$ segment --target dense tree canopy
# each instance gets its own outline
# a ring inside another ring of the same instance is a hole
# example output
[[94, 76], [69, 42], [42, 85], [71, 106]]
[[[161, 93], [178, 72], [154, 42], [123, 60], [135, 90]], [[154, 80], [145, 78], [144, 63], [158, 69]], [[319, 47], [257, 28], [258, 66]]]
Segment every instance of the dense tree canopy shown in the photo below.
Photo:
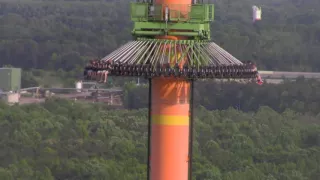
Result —
[[[76, 103], [70, 101], [50, 99], [43, 105], [14, 106], [10, 107], [0, 103], [0, 135], [1, 146], [0, 177], [4, 180], [33, 179], [80, 179], [84, 180], [105, 179], [133, 180], [146, 178], [147, 144], [147, 110], [113, 110], [102, 105], [92, 105]], [[195, 115], [194, 166], [194, 180], [216, 179], [235, 180], [278, 179], [285, 180], [317, 180], [319, 176], [320, 146], [320, 134], [319, 117], [298, 114], [291, 110], [287, 110], [282, 113], [278, 113], [267, 107], [260, 107], [256, 113], [245, 113], [232, 109], [217, 111], [209, 111], [202, 107], [197, 107]], [[310, 119], [314, 119], [318, 123], [306, 123]]]
[[[77, 67], [82, 67], [84, 62], [91, 57], [104, 56], [131, 38], [130, 32], [132, 27], [129, 14], [129, 0], [93, 0], [89, 1], [73, 0], [66, 1], [60, 0], [0, 0], [0, 65], [7, 64], [25, 68], [38, 68], [71, 70]], [[214, 0], [215, 6], [215, 21], [212, 25], [212, 39], [241, 60], [252, 60], [258, 62], [260, 68], [267, 69], [296, 70], [319, 70], [320, 37], [319, 33], [320, 27], [320, 2], [316, 0], [244, 0], [238, 1]], [[263, 6], [263, 20], [254, 24], [252, 23], [251, 10], [252, 5]]]
[[[315, 115], [319, 114], [320, 110], [320, 92], [319, 94], [320, 85], [319, 81], [310, 79], [310, 80], [299, 78], [296, 82], [285, 81], [281, 84], [269, 84], [267, 83], [261, 86], [254, 83], [243, 84], [232, 82], [214, 82], [209, 80], [205, 81], [195, 81], [194, 100], [195, 105], [201, 105], [210, 110], [221, 110], [226, 109], [229, 107], [248, 112], [249, 111], [254, 111], [258, 110], [260, 106], [268, 106], [277, 111], [282, 112], [288, 108], [292, 109], [297, 112], [306, 113], [311, 113]], [[125, 93], [123, 99], [125, 107], [130, 109], [147, 108], [148, 106], [148, 96], [145, 95], [148, 93], [148, 85], [138, 86], [134, 83], [130, 82], [124, 86]]]

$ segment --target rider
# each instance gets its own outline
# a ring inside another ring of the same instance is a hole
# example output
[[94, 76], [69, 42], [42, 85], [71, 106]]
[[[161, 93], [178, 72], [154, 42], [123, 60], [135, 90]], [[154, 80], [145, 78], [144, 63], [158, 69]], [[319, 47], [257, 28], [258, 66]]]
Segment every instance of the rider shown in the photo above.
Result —
[[264, 84], [263, 83], [263, 81], [257, 69], [257, 66], [253, 63], [250, 61], [248, 63], [249, 66], [250, 64], [251, 72], [257, 72], [256, 77], [256, 83], [260, 85]]
[[101, 79], [104, 78], [104, 81], [102, 82], [106, 83], [107, 82], [107, 78], [109, 73], [109, 69], [110, 71], [112, 67], [111, 64], [112, 60], [110, 59], [106, 61], [103, 65], [103, 67]]

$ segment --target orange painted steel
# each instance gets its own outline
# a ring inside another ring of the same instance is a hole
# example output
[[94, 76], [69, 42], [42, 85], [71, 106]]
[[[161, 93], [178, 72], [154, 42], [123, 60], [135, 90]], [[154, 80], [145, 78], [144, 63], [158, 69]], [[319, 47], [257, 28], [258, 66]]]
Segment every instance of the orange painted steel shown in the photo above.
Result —
[[190, 83], [184, 79], [166, 78], [158, 77], [152, 79], [152, 93], [151, 116], [151, 125], [152, 129], [151, 142], [151, 180], [188, 180], [188, 172], [189, 164], [188, 160], [189, 154], [189, 113], [190, 107], [189, 103], [190, 91]]
[[168, 6], [170, 10], [171, 13], [170, 16], [175, 17], [177, 17], [177, 14], [181, 13], [181, 17], [182, 17], [186, 18], [191, 9], [191, 6], [192, 0], [155, 0], [154, 3], [158, 5], [162, 5], [163, 12], [165, 12], [164, 10], [166, 6]]
[[192, 2], [192, 0], [155, 0], [154, 2], [157, 4], [162, 4], [166, 5], [177, 4], [190, 5]]
[[[160, 39], [177, 40], [185, 40], [188, 38], [181, 36], [158, 36], [155, 38]], [[177, 62], [178, 59], [176, 59], [181, 57], [182, 53], [183, 52], [177, 52], [177, 56], [176, 56], [177, 58], [173, 58], [169, 62], [171, 66], [174, 66]], [[166, 54], [167, 56], [169, 54], [169, 50], [175, 48], [173, 47], [169, 47], [174, 45], [164, 45], [164, 47], [166, 50]], [[183, 67], [187, 60], [185, 57], [184, 59], [182, 59], [179, 63], [179, 67], [182, 68], [183, 68]]]
[[[151, 155], [150, 160], [151, 170], [150, 174], [151, 180], [188, 180], [189, 170], [189, 140], [190, 102], [190, 82], [184, 79], [157, 77], [152, 79], [151, 96], [152, 100], [151, 105]], [[164, 6], [168, 6], [171, 10], [175, 10], [184, 13], [188, 10], [188, 5], [191, 5], [191, 0], [154, 0], [155, 4], [160, 4]], [[187, 39], [186, 37], [176, 36], [158, 36], [157, 39], [161, 39], [180, 40]], [[172, 65], [176, 63], [176, 59], [172, 58], [169, 63]], [[187, 59], [183, 59], [179, 65], [181, 68]], [[180, 57], [182, 52], [177, 52]], [[183, 4], [182, 8], [178, 6]], [[163, 48], [171, 48], [166, 46]]]

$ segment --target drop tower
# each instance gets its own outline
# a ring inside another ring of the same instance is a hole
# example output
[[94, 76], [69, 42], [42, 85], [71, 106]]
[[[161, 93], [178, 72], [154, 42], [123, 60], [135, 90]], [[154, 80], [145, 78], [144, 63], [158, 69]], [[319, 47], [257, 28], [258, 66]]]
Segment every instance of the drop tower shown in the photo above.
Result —
[[85, 72], [85, 78], [97, 80], [103, 79], [107, 76], [119, 76], [144, 77], [149, 79], [149, 93], [148, 160], [147, 164], [148, 170], [148, 180], [190, 180], [192, 176], [193, 104], [193, 98], [194, 80], [199, 79], [227, 79], [234, 78], [249, 79], [256, 78], [258, 71], [253, 63], [243, 63], [213, 42], [210, 37], [210, 23], [214, 18], [214, 5], [205, 3], [200, 0], [139, 0], [130, 4], [133, 27], [132, 34], [135, 40], [128, 42], [105, 57], [99, 60], [92, 60], [87, 66]]

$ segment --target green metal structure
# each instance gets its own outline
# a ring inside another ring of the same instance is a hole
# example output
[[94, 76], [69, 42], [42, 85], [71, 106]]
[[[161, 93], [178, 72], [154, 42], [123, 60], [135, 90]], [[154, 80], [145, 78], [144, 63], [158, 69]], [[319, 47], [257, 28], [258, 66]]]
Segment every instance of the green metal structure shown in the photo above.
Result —
[[12, 91], [16, 91], [20, 90], [21, 86], [21, 69], [19, 68], [0, 68], [0, 89], [5, 92]]
[[176, 5], [168, 7], [163, 5], [157, 5], [149, 2], [145, 3], [141, 2], [131, 2], [131, 20], [135, 23], [132, 32], [133, 36], [138, 37], [145, 37], [154, 38], [154, 36], [162, 35], [183, 36], [189, 37], [191, 39], [206, 40], [210, 40], [210, 22], [214, 20], [214, 4], [204, 4], [180, 5]]

